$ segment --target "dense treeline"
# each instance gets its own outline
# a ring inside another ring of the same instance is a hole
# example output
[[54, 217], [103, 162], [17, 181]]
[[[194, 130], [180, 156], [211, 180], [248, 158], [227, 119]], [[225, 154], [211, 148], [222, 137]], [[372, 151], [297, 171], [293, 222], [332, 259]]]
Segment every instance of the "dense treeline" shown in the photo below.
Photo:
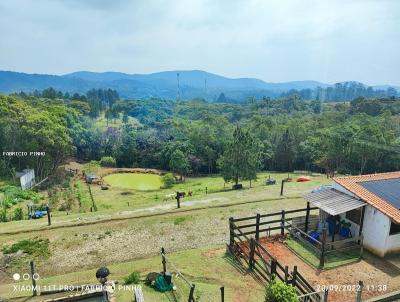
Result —
[[398, 92], [395, 88], [391, 87], [384, 89], [374, 89], [373, 87], [364, 85], [361, 83], [352, 81], [350, 82], [337, 83], [331, 86], [324, 88], [319, 87], [315, 89], [291, 90], [282, 94], [282, 96], [298, 95], [305, 99], [322, 101], [329, 102], [348, 101], [360, 97], [373, 98], [382, 97], [386, 97], [399, 96]]
[[[169, 170], [182, 174], [217, 173], [222, 166], [231, 163], [226, 155], [232, 152], [235, 128], [239, 126], [250, 136], [245, 138], [250, 149], [257, 148], [257, 158], [261, 158], [260, 169], [289, 171], [294, 170], [309, 170], [325, 172], [337, 171], [352, 174], [396, 170], [400, 169], [400, 98], [358, 98], [348, 103], [323, 103], [319, 101], [307, 101], [296, 95], [273, 100], [266, 98], [259, 100], [250, 100], [244, 104], [208, 103], [201, 99], [177, 102], [157, 99], [121, 101], [117, 99], [117, 94], [113, 93], [104, 101], [104, 93], [92, 91], [85, 96], [65, 98], [47, 98], [31, 96], [0, 96], [0, 151], [47, 151], [47, 156], [43, 158], [1, 156], [0, 171], [9, 175], [15, 169], [34, 167], [44, 176], [49, 173], [70, 154], [82, 160], [99, 160], [105, 156], [113, 156], [118, 166], [127, 167], [136, 166]], [[99, 118], [107, 117], [108, 111], [113, 113], [110, 118], [119, 121], [106, 126], [99, 126]], [[102, 107], [92, 101], [96, 99], [107, 106]], [[231, 174], [227, 178], [236, 179]]]

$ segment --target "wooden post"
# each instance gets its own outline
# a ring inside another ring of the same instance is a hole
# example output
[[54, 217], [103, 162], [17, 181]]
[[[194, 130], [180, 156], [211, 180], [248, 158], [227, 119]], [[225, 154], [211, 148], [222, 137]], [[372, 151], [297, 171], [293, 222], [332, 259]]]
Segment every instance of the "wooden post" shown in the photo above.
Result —
[[283, 267], [285, 268], [284, 273], [285, 273], [284, 280], [287, 285], [289, 281], [289, 280], [288, 276], [289, 278], [288, 266]]
[[310, 202], [307, 202], [306, 214], [305, 221], [305, 233], [308, 233], [309, 218], [310, 214]]
[[251, 187], [251, 178], [250, 180], [250, 189]]
[[177, 192], [176, 195], [176, 197], [175, 197], [177, 201], [177, 207], [179, 210], [180, 206], [180, 192]]
[[195, 284], [191, 284], [193, 285], [191, 286], [189, 295], [188, 302], [194, 302], [195, 300], [194, 301], [194, 296]]
[[208, 189], [209, 188], [205, 187], [206, 196], [208, 193]]
[[357, 300], [355, 301], [360, 302], [362, 301], [362, 291], [364, 286], [363, 281], [359, 281], [358, 284], [359, 285], [357, 289]]
[[258, 241], [259, 241], [259, 230], [260, 218], [260, 214], [258, 213], [256, 217], [256, 229], [255, 240]]
[[52, 225], [51, 224], [51, 214], [49, 206], [46, 206], [47, 215], [48, 221], [48, 226]]
[[277, 264], [275, 259], [272, 259], [271, 262], [271, 275], [276, 275]]
[[30, 261], [30, 265], [31, 273], [32, 284], [33, 296], [37, 296], [36, 281], [33, 277], [34, 277], [35, 271], [34, 262], [32, 261]]
[[328, 289], [325, 289], [324, 292], [324, 298], [323, 302], [328, 302], [328, 293], [329, 293]]
[[254, 266], [254, 259], [255, 245], [255, 241], [252, 237], [250, 241], [250, 245], [249, 262], [249, 270], [252, 270]]
[[283, 196], [284, 186], [284, 180], [282, 180], [281, 184], [281, 188], [280, 195]]
[[297, 275], [298, 271], [297, 266], [294, 266], [293, 273], [293, 274], [292, 284], [295, 288], [297, 280]]
[[162, 246], [161, 250], [162, 258], [163, 274], [164, 276], [166, 272], [166, 261], [165, 254], [165, 250]]
[[230, 217], [229, 220], [230, 237], [230, 239], [229, 248], [231, 252], [233, 251], [234, 243], [235, 243], [234, 238], [235, 240], [234, 235], [234, 221], [233, 217]]
[[[363, 235], [362, 234], [363, 226], [364, 222], [365, 208], [367, 207], [363, 206], [362, 209], [361, 218], [359, 230], [359, 236]], [[359, 239], [358, 244], [360, 244], [360, 240]]]
[[281, 236], [284, 236], [285, 220], [285, 210], [282, 210], [281, 215]]
[[224, 302], [224, 287], [222, 287], [224, 286], [220, 287], [221, 295], [221, 302]]
[[362, 258], [363, 254], [363, 241], [364, 237], [363, 239], [363, 234], [361, 234], [361, 237], [359, 241], [360, 247], [360, 259]]
[[322, 243], [320, 259], [320, 268], [322, 269], [324, 267], [325, 261], [325, 251], [326, 235], [327, 235], [326, 228], [323, 229], [322, 237], [322, 241], [321, 241]]

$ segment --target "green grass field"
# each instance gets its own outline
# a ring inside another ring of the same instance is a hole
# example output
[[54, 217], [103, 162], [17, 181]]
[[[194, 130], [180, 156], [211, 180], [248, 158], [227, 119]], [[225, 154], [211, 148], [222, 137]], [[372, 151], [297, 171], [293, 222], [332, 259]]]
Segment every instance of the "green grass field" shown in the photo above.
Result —
[[159, 190], [162, 185], [161, 178], [159, 175], [153, 174], [131, 173], [117, 173], [113, 174], [103, 177], [107, 184], [117, 188], [138, 190], [139, 191], [148, 191]]

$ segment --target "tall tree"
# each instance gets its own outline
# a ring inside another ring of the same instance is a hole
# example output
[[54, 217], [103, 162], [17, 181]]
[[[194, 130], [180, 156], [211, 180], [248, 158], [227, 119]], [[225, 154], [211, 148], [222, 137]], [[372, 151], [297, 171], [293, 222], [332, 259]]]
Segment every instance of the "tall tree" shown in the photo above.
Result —
[[249, 131], [244, 131], [238, 124], [234, 131], [232, 140], [227, 144], [226, 149], [222, 156], [218, 161], [221, 173], [225, 181], [234, 181], [236, 188], [238, 185], [240, 180], [252, 180], [256, 179], [257, 173], [261, 164], [261, 143], [251, 135]]

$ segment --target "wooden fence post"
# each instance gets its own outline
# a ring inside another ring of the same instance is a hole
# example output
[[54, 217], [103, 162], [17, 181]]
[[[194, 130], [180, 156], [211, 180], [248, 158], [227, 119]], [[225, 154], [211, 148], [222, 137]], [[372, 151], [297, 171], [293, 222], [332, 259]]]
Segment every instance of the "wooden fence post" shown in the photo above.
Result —
[[51, 214], [49, 206], [46, 206], [47, 215], [48, 221], [48, 226], [52, 225], [51, 224]]
[[307, 202], [306, 214], [305, 221], [305, 233], [308, 233], [309, 218], [310, 214], [310, 202]]
[[256, 219], [256, 232], [255, 237], [256, 241], [259, 241], [259, 230], [260, 218], [260, 214], [257, 214]]
[[319, 265], [321, 269], [324, 267], [325, 261], [325, 248], [327, 232], [325, 227], [323, 230], [322, 237], [322, 239], [321, 244], [322, 242], [321, 250], [320, 261], [320, 265]]
[[362, 301], [362, 291], [364, 286], [363, 281], [359, 281], [358, 284], [359, 285], [357, 289], [357, 300], [355, 301], [360, 302]]
[[292, 279], [292, 284], [295, 288], [296, 285], [297, 279], [297, 272], [298, 274], [297, 266], [294, 266]]
[[281, 184], [281, 188], [280, 195], [283, 196], [284, 186], [284, 182], [286, 181], [282, 180]]
[[272, 259], [271, 262], [271, 275], [276, 275], [277, 264], [275, 259]]
[[177, 207], [179, 210], [180, 206], [180, 192], [177, 192], [176, 195], [176, 197], [175, 197], [177, 201]]
[[36, 281], [34, 278], [35, 272], [34, 262], [32, 261], [30, 261], [30, 265], [31, 273], [32, 284], [33, 296], [37, 296]]
[[254, 259], [255, 245], [255, 241], [252, 237], [250, 241], [250, 245], [249, 262], [249, 270], [252, 270], [254, 266]]
[[192, 284], [190, 290], [188, 301], [189, 302], [194, 302], [195, 300], [194, 301], [194, 296], [195, 284]]
[[165, 254], [165, 250], [162, 246], [161, 250], [162, 258], [163, 274], [164, 276], [166, 272], [166, 263]]
[[328, 300], [328, 293], [329, 293], [328, 289], [325, 289], [324, 292], [324, 298], [323, 302], [327, 302]]
[[289, 281], [289, 277], [288, 266], [283, 267], [285, 268], [284, 273], [285, 273], [284, 280], [287, 285]]
[[230, 217], [229, 220], [230, 235], [230, 239], [229, 248], [231, 252], [233, 251], [234, 243], [235, 243], [234, 238], [234, 221], [233, 217]]
[[224, 287], [222, 287], [224, 286], [220, 287], [221, 295], [221, 302], [224, 302]]
[[282, 210], [281, 215], [281, 236], [284, 236], [285, 220], [285, 212], [286, 211]]

